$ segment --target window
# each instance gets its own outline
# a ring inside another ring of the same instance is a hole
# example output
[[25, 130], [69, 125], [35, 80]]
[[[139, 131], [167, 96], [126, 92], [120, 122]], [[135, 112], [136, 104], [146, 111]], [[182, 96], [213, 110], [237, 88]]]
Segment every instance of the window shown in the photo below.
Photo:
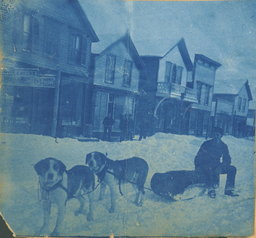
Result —
[[181, 83], [182, 75], [183, 67], [179, 66], [178, 66], [176, 68], [176, 76], [175, 83], [176, 83], [180, 85]]
[[81, 126], [82, 122], [83, 106], [83, 87], [82, 83], [75, 82], [71, 82], [67, 80], [63, 79], [65, 80], [62, 80], [61, 89], [60, 111], [61, 125], [68, 125]]
[[44, 25], [45, 25], [44, 34], [44, 50], [45, 56], [50, 56], [51, 59], [57, 56], [58, 56], [59, 44], [59, 32], [60, 26], [57, 22], [52, 19], [48, 18], [45, 18]]
[[115, 70], [116, 56], [115, 56], [111, 54], [107, 54], [106, 59], [106, 65], [105, 78], [105, 82], [108, 83], [114, 84], [114, 78]]
[[246, 99], [244, 97], [243, 99], [242, 112], [245, 112], [246, 104]]
[[77, 64], [80, 64], [81, 56], [81, 35], [75, 34], [71, 34], [70, 52], [70, 60], [73, 62]]
[[32, 43], [33, 49], [34, 51], [38, 51], [39, 41], [39, 28], [40, 24], [39, 23], [39, 19], [35, 18], [33, 18], [33, 30]]
[[165, 78], [165, 82], [170, 82], [174, 83], [181, 84], [182, 75], [183, 67], [179, 66], [168, 61], [166, 61]]
[[170, 82], [170, 78], [172, 66], [173, 64], [171, 62], [167, 61], [166, 62], [165, 77], [165, 82]]
[[172, 83], [175, 83], [176, 81], [176, 75], [177, 69], [176, 64], [174, 64], [171, 71], [171, 79]]
[[32, 23], [31, 19], [31, 16], [27, 14], [24, 15], [23, 28], [23, 49], [27, 50], [31, 50], [32, 42], [32, 34], [31, 21]]
[[238, 99], [238, 111], [242, 110], [241, 109], [242, 98], [240, 96]]
[[132, 62], [128, 60], [125, 60], [124, 66], [123, 77], [123, 86], [130, 87], [131, 83], [132, 66]]
[[86, 36], [79, 32], [78, 30], [73, 29], [70, 31], [69, 48], [69, 61], [72, 63], [85, 66], [86, 64], [87, 39]]
[[[39, 40], [39, 29], [40, 25], [39, 23], [39, 19], [35, 18], [36, 17], [28, 14], [26, 14], [24, 15], [23, 24], [23, 49], [27, 51], [32, 51], [30, 50], [36, 51], [38, 50]], [[15, 34], [14, 32], [14, 37], [18, 37]], [[15, 43], [15, 40], [14, 41]]]

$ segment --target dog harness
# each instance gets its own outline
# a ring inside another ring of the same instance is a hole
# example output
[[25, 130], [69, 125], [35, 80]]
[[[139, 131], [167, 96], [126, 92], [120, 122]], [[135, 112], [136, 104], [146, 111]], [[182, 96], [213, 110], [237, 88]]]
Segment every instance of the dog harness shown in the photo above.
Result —
[[[68, 191], [67, 188], [64, 187], [62, 183], [62, 179], [59, 181], [51, 187], [49, 188], [45, 188], [40, 185], [41, 189], [46, 193], [46, 198], [44, 199], [48, 200], [49, 198], [49, 193], [54, 190], [58, 188], [59, 188], [63, 189], [68, 195]], [[43, 198], [39, 199], [39, 201], [43, 200], [41, 199]]]
[[[104, 167], [101, 172], [100, 172], [96, 174], [98, 178], [98, 183], [100, 183], [104, 180], [106, 173], [108, 173], [112, 175], [119, 180], [119, 191], [122, 196], [123, 196], [123, 194], [121, 190], [121, 180], [125, 178], [124, 177], [125, 172], [124, 167], [123, 168], [119, 162], [119, 165], [121, 169], [119, 174], [116, 174], [112, 172], [109, 169], [109, 165], [110, 161], [107, 157], [106, 162], [106, 163]], [[130, 183], [132, 182], [128, 181], [126, 182], [130, 182]]]

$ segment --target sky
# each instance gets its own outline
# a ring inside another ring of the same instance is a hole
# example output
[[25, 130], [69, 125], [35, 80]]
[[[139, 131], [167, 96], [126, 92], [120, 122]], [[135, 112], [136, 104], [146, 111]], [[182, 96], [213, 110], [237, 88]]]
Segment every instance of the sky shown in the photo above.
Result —
[[254, 100], [256, 100], [256, 1], [210, 1], [206, 2], [196, 1], [185, 2], [157, 1], [125, 1], [103, 0], [79, 0], [87, 16], [100, 40], [100, 42], [93, 44], [92, 52], [99, 53], [109, 45], [129, 31], [136, 48], [140, 55], [155, 55], [162, 56], [183, 37], [185, 40], [192, 62], [195, 54], [202, 54], [222, 64], [216, 73], [216, 91], [221, 82], [225, 82], [225, 86], [234, 86], [242, 80], [249, 80]]

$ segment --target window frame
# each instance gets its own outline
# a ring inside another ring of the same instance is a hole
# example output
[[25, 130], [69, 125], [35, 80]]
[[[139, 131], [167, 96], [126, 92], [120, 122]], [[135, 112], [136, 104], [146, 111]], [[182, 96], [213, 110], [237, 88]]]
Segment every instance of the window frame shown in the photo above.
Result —
[[[68, 63], [76, 65], [85, 66], [86, 66], [87, 58], [88, 57], [87, 52], [87, 46], [88, 48], [87, 41], [88, 43], [87, 36], [82, 31], [71, 27], [69, 27], [69, 38], [68, 57]], [[79, 42], [79, 47], [77, 48], [76, 49], [77, 39], [81, 38], [80, 39]], [[75, 41], [74, 40], [75, 37]]]
[[[24, 51], [31, 51], [32, 49], [32, 18], [31, 14], [27, 13], [26, 12], [23, 16], [23, 23], [22, 28], [23, 26], [22, 33], [22, 47]], [[26, 23], [29, 25], [26, 28]], [[27, 20], [27, 21], [25, 24], [26, 18]], [[29, 29], [24, 29], [27, 28]]]
[[[126, 87], [130, 87], [131, 85], [132, 74], [133, 62], [131, 60], [125, 59], [123, 73], [123, 86]], [[128, 77], [125, 76], [129, 75], [128, 76]], [[129, 64], [129, 68], [128, 66]]]
[[245, 112], [246, 106], [247, 103], [245, 102], [247, 101], [246, 98], [243, 98], [242, 107], [242, 112]]
[[[115, 74], [116, 58], [116, 56], [114, 54], [108, 53], [106, 55], [105, 73], [105, 80], [104, 78], [105, 83], [112, 84], [114, 84]], [[112, 65], [111, 62], [113, 59], [113, 63]], [[109, 68], [111, 65], [114, 67]], [[110, 74], [110, 78], [109, 76]]]

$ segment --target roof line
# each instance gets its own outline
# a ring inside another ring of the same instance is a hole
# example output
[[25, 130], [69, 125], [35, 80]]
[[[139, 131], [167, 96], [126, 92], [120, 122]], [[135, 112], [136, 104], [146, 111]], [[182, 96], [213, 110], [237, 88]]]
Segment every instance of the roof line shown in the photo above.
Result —
[[88, 18], [79, 1], [77, 0], [68, 0], [69, 3], [73, 8], [78, 13], [77, 16], [81, 22], [85, 30], [88, 31], [89, 28], [90, 37], [91, 35], [92, 42], [98, 42], [99, 40], [99, 39], [94, 30]]

